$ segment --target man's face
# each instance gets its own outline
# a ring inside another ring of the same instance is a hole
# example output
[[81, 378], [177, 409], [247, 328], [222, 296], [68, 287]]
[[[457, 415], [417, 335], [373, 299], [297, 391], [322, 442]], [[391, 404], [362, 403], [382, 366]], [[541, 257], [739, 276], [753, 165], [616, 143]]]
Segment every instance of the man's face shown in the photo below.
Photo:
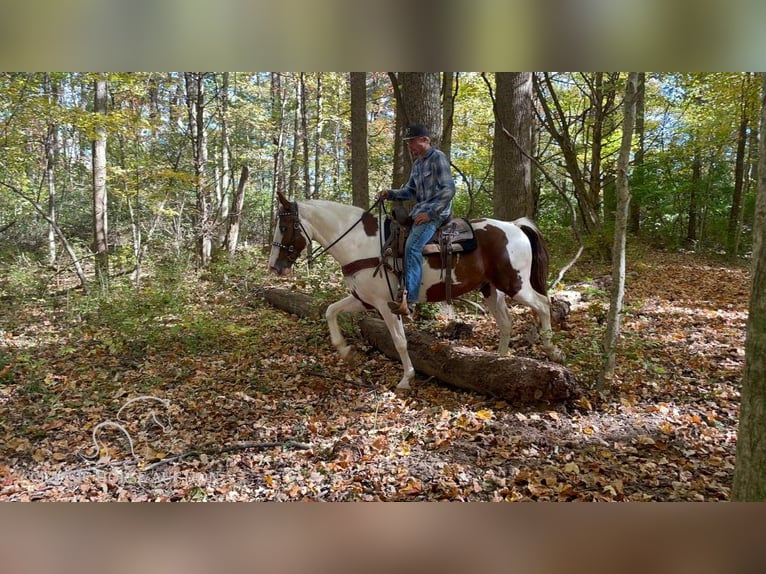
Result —
[[419, 137], [407, 140], [408, 147], [411, 153], [414, 158], [418, 158], [425, 154], [425, 152], [429, 149], [430, 145], [430, 139], [427, 137]]

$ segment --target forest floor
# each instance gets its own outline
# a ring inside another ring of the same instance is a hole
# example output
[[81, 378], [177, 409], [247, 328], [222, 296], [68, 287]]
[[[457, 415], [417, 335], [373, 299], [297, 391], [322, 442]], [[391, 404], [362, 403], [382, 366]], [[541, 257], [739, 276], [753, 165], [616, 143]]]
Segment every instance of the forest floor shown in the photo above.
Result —
[[[394, 392], [402, 367], [362, 342], [353, 320], [344, 321], [344, 331], [362, 351], [363, 361], [353, 368], [341, 362], [330, 343], [324, 321], [301, 319], [268, 306], [245, 280], [218, 282], [200, 280], [164, 291], [128, 293], [87, 309], [67, 298], [31, 300], [0, 315], [0, 500], [101, 501], [258, 500], [376, 501], [443, 500], [468, 501], [703, 501], [728, 499], [733, 476], [749, 285], [748, 270], [690, 254], [646, 251], [629, 262], [624, 315], [615, 383], [605, 393], [594, 390], [609, 295], [584, 280], [609, 273], [606, 266], [578, 264], [577, 279], [566, 287], [584, 292], [586, 301], [574, 307], [566, 328], [554, 334], [583, 392], [573, 403], [523, 408], [485, 396], [454, 389], [419, 375], [410, 392]], [[492, 350], [498, 342], [493, 321], [466, 307], [460, 317], [474, 326], [472, 336], [459, 344]], [[526, 337], [530, 315], [516, 306], [512, 353], [543, 359], [542, 350]], [[438, 316], [417, 325], [438, 336], [448, 320]], [[305, 288], [300, 279], [280, 283]]]

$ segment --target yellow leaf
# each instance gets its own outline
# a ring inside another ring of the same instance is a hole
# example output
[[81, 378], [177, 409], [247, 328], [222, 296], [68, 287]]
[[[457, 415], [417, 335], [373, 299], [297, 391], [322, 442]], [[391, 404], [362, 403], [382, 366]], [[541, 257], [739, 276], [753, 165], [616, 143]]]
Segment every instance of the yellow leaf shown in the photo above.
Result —
[[421, 481], [417, 479], [413, 478], [409, 478], [407, 483], [399, 492], [402, 494], [414, 495], [422, 493], [423, 490]]
[[580, 472], [579, 466], [574, 462], [568, 462], [564, 467], [564, 471], [571, 474], [579, 474]]
[[481, 420], [490, 420], [493, 416], [493, 415], [492, 411], [482, 409], [476, 412], [476, 417]]

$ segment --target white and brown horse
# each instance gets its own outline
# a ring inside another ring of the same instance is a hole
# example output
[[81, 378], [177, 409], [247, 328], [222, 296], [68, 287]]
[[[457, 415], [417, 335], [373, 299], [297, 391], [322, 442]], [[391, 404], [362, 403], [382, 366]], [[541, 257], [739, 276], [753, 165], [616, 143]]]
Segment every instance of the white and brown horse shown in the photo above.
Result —
[[[326, 315], [332, 342], [344, 359], [351, 359], [352, 350], [339, 331], [337, 316], [343, 312], [358, 312], [372, 308], [376, 309], [385, 321], [402, 362], [404, 374], [397, 388], [408, 389], [415, 372], [407, 350], [407, 343], [401, 318], [389, 311], [388, 302], [392, 299], [391, 285], [396, 286], [397, 279], [384, 267], [378, 267], [381, 260], [381, 232], [378, 218], [361, 208], [324, 200], [290, 201], [280, 193], [278, 218], [269, 263], [270, 271], [286, 276], [304, 248], [311, 247], [311, 240], [315, 241], [339, 263], [351, 295], [329, 306]], [[476, 250], [466, 254], [453, 253], [451, 295], [455, 297], [479, 289], [500, 330], [498, 353], [502, 355], [508, 352], [511, 328], [511, 318], [505, 302], [505, 294], [517, 302], [528, 305], [536, 314], [544, 351], [551, 360], [561, 361], [564, 357], [551, 341], [550, 303], [547, 294], [548, 253], [540, 232], [532, 222], [525, 218], [511, 222], [489, 219], [472, 220], [478, 246]], [[440, 268], [440, 257], [434, 256], [425, 260], [419, 302], [438, 302], [446, 299], [445, 275]]]

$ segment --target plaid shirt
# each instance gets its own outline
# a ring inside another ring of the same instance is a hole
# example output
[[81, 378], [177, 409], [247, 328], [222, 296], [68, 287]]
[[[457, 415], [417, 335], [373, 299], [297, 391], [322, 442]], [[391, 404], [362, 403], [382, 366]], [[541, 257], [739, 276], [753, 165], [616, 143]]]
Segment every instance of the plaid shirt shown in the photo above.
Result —
[[409, 214], [414, 217], [417, 213], [426, 212], [432, 220], [439, 219], [443, 222], [447, 220], [451, 213], [451, 203], [455, 193], [455, 186], [446, 155], [438, 149], [431, 147], [424, 156], [415, 160], [409, 180], [402, 189], [389, 190], [389, 198], [399, 200], [415, 199], [416, 203]]

